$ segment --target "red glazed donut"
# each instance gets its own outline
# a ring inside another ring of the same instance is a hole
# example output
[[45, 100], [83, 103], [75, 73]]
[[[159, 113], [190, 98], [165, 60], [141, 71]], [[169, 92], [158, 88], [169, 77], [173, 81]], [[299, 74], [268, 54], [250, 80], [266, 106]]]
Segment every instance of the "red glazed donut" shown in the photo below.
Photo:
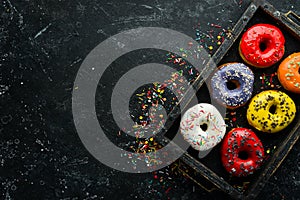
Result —
[[252, 173], [262, 164], [264, 155], [264, 149], [261, 142], [254, 132], [248, 129], [244, 128], [234, 128], [226, 135], [223, 141], [221, 149], [221, 157], [222, 163], [225, 168], [228, 172], [234, 176], [239, 176], [237, 177], [246, 176]]
[[243, 60], [250, 65], [260, 68], [264, 68], [269, 67], [276, 63], [283, 57], [285, 49], [284, 47], [285, 39], [281, 31], [276, 27], [272, 25], [268, 24], [257, 24], [248, 29], [243, 35], [239, 47], [239, 52]]

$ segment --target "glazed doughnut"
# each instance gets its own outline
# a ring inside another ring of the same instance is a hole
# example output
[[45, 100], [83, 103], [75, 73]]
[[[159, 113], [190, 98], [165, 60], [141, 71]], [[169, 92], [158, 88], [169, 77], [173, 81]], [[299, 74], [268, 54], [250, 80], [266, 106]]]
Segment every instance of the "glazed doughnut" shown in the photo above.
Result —
[[210, 150], [222, 140], [226, 131], [226, 124], [218, 110], [214, 106], [210, 104], [205, 103], [201, 103], [194, 106], [187, 110], [183, 116], [181, 120], [180, 127], [180, 131], [186, 141], [195, 149], [199, 151], [199, 157], [201, 158], [208, 154]]
[[283, 61], [279, 66], [278, 71], [278, 78], [280, 82], [285, 89], [295, 93], [300, 93], [300, 76], [299, 72], [300, 68], [300, 52], [292, 54], [285, 59]]
[[248, 29], [243, 35], [241, 39], [239, 47], [239, 51], [240, 55], [245, 62], [252, 66], [262, 68], [269, 67], [276, 63], [283, 57], [285, 49], [284, 45], [285, 43], [285, 39], [281, 31], [276, 27], [272, 25], [268, 24], [257, 24]]
[[220, 103], [228, 108], [233, 109], [241, 106], [245, 104], [251, 97], [253, 89], [254, 75], [252, 71], [248, 67], [242, 63], [226, 63], [228, 64], [221, 65], [217, 71], [216, 71], [212, 77], [211, 82], [212, 97]]
[[295, 104], [291, 98], [286, 94], [280, 91], [272, 90], [268, 90], [260, 93], [253, 97], [249, 105], [247, 112], [247, 119], [250, 125], [256, 128], [257, 130], [269, 133], [274, 133], [282, 130], [288, 126], [293, 120], [295, 116], [296, 112], [296, 108]]
[[231, 175], [240, 177], [242, 176], [246, 176], [252, 173], [259, 168], [263, 161], [264, 155], [264, 149], [261, 142], [254, 132], [248, 129], [244, 128], [234, 128], [226, 135], [222, 143], [221, 152], [221, 157], [222, 163], [225, 168]]

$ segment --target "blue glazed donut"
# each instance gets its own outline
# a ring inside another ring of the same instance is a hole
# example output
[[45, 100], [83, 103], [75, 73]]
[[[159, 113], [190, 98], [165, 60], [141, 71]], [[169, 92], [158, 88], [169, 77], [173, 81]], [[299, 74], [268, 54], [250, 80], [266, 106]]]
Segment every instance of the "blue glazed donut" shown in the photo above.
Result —
[[221, 65], [212, 77], [211, 82], [212, 97], [220, 103], [228, 108], [233, 109], [241, 106], [245, 104], [251, 97], [253, 89], [254, 77], [253, 73], [247, 66], [242, 63], [226, 63], [228, 64]]

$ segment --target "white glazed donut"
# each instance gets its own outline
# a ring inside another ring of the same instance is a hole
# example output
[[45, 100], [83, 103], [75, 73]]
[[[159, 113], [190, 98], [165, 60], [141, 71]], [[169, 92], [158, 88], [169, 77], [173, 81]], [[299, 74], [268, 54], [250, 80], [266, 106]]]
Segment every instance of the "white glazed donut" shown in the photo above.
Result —
[[217, 145], [221, 141], [225, 134], [226, 130], [226, 125], [224, 120], [219, 112], [213, 105], [205, 103], [195, 105], [186, 111], [181, 120], [180, 127], [180, 131], [183, 136], [184, 140], [188, 142], [193, 148], [199, 151], [199, 159], [207, 155], [213, 147]]

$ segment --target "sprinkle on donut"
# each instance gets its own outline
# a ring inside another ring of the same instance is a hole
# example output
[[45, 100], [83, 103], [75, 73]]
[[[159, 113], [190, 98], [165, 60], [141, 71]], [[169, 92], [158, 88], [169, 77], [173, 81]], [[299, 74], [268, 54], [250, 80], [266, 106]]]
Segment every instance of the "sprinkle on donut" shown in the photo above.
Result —
[[274, 90], [268, 90], [260, 93], [253, 97], [249, 105], [247, 112], [247, 119], [250, 125], [254, 127], [258, 130], [268, 133], [273, 133], [281, 131], [285, 128], [292, 122], [295, 117], [296, 113], [296, 107], [293, 101], [288, 95], [283, 92]]
[[228, 63], [219, 67], [212, 77], [211, 82], [212, 97], [216, 99], [220, 103], [228, 108], [233, 109], [243, 105], [250, 99], [253, 91], [254, 75], [252, 71], [248, 67], [242, 63]]
[[260, 167], [263, 162], [264, 154], [264, 150], [263, 146], [261, 142], [254, 132], [248, 129], [244, 128], [234, 128], [228, 133], [226, 135], [223, 140], [221, 150], [221, 157], [222, 163], [224, 167], [231, 175], [239, 177], [243, 177], [253, 173], [257, 169]]
[[284, 43], [285, 45], [285, 39], [281, 31], [276, 27], [272, 25], [268, 24], [256, 24], [248, 29], [243, 35], [239, 47], [239, 52], [243, 60], [247, 63], [255, 67], [262, 68], [269, 67], [276, 63], [283, 57], [285, 50]]

